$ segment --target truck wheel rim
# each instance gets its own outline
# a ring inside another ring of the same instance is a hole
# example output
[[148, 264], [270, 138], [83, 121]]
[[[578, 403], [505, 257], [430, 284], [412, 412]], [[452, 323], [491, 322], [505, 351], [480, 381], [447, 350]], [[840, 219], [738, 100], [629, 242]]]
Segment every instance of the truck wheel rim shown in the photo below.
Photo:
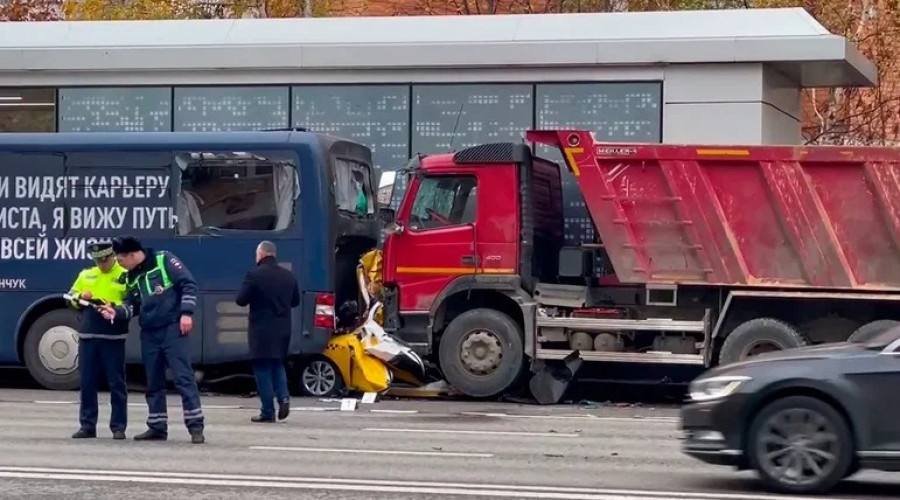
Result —
[[815, 483], [832, 473], [836, 465], [841, 444], [833, 424], [818, 412], [806, 409], [785, 409], [769, 417], [762, 427], [757, 439], [757, 457], [761, 467], [771, 477], [782, 483], [792, 485], [807, 485]]
[[324, 361], [318, 360], [310, 363], [304, 370], [302, 376], [302, 381], [305, 389], [312, 394], [318, 396], [326, 394], [332, 390], [336, 381], [336, 374], [332, 366]]
[[78, 369], [78, 332], [74, 329], [67, 326], [54, 326], [45, 332], [41, 338], [38, 347], [39, 357], [44, 368], [55, 375], [69, 375]]
[[741, 359], [744, 359], [766, 353], [784, 350], [782, 346], [773, 341], [758, 341], [748, 346], [742, 353]]
[[499, 366], [502, 360], [503, 351], [502, 344], [499, 337], [495, 333], [485, 330], [476, 330], [470, 332], [464, 337], [460, 353], [461, 360], [466, 370], [475, 375], [481, 376], [488, 375], [495, 371]]

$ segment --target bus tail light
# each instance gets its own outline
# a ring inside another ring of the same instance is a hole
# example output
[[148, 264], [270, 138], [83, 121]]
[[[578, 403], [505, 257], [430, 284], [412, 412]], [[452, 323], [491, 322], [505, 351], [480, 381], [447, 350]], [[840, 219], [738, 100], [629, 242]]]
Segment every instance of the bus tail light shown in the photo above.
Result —
[[332, 293], [316, 293], [314, 323], [316, 327], [324, 328], [331, 330], [335, 330], [335, 295]]

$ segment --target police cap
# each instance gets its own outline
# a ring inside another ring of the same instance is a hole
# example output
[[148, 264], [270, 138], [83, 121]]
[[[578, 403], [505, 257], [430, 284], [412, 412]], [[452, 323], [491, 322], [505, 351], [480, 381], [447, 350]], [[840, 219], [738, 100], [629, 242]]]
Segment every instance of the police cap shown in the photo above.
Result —
[[113, 255], [113, 247], [112, 243], [108, 242], [101, 242], [89, 245], [89, 250], [91, 258], [96, 259], [101, 259]]
[[141, 242], [133, 236], [124, 235], [126, 236], [119, 236], [112, 239], [112, 249], [115, 254], [123, 254], [141, 251], [142, 247]]

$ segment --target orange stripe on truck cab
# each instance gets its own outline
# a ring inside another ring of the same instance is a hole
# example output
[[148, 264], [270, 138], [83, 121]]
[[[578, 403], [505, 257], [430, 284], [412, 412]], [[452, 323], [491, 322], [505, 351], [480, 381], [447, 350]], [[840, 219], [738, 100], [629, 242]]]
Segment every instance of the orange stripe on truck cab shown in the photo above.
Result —
[[399, 274], [450, 274], [454, 275], [477, 274], [514, 274], [516, 269], [506, 268], [495, 268], [477, 269], [473, 267], [397, 267], [395, 271]]

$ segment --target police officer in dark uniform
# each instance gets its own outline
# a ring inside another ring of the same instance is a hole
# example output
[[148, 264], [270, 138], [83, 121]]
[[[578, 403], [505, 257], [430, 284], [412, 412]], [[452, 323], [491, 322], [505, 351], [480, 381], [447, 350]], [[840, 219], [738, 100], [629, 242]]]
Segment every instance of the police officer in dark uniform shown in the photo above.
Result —
[[[111, 243], [96, 243], [89, 246], [90, 255], [97, 265], [81, 271], [68, 293], [71, 297], [70, 306], [80, 311], [79, 342], [80, 399], [80, 428], [72, 437], [76, 439], [95, 438], [98, 415], [98, 387], [101, 375], [106, 379], [110, 392], [111, 407], [110, 426], [114, 439], [125, 439], [125, 431], [127, 424], [127, 394], [125, 360], [125, 344], [128, 332], [129, 320], [121, 319], [111, 322], [105, 319], [96, 307], [102, 304], [117, 305], [122, 304], [126, 294], [125, 276], [127, 272], [116, 262]], [[83, 305], [84, 300], [95, 305]]]
[[192, 318], [197, 302], [198, 288], [192, 274], [177, 257], [168, 252], [144, 248], [136, 238], [129, 236], [113, 238], [112, 246], [119, 262], [127, 271], [127, 295], [123, 305], [116, 307], [103, 307], [104, 318], [129, 319], [138, 315], [141, 329], [141, 350], [147, 376], [146, 398], [148, 406], [147, 431], [134, 437], [135, 440], [166, 440], [168, 436], [165, 371], [167, 367], [172, 371], [175, 386], [182, 397], [184, 422], [191, 436], [192, 444], [204, 443], [204, 419], [198, 389], [191, 364], [189, 334], [193, 326]]

